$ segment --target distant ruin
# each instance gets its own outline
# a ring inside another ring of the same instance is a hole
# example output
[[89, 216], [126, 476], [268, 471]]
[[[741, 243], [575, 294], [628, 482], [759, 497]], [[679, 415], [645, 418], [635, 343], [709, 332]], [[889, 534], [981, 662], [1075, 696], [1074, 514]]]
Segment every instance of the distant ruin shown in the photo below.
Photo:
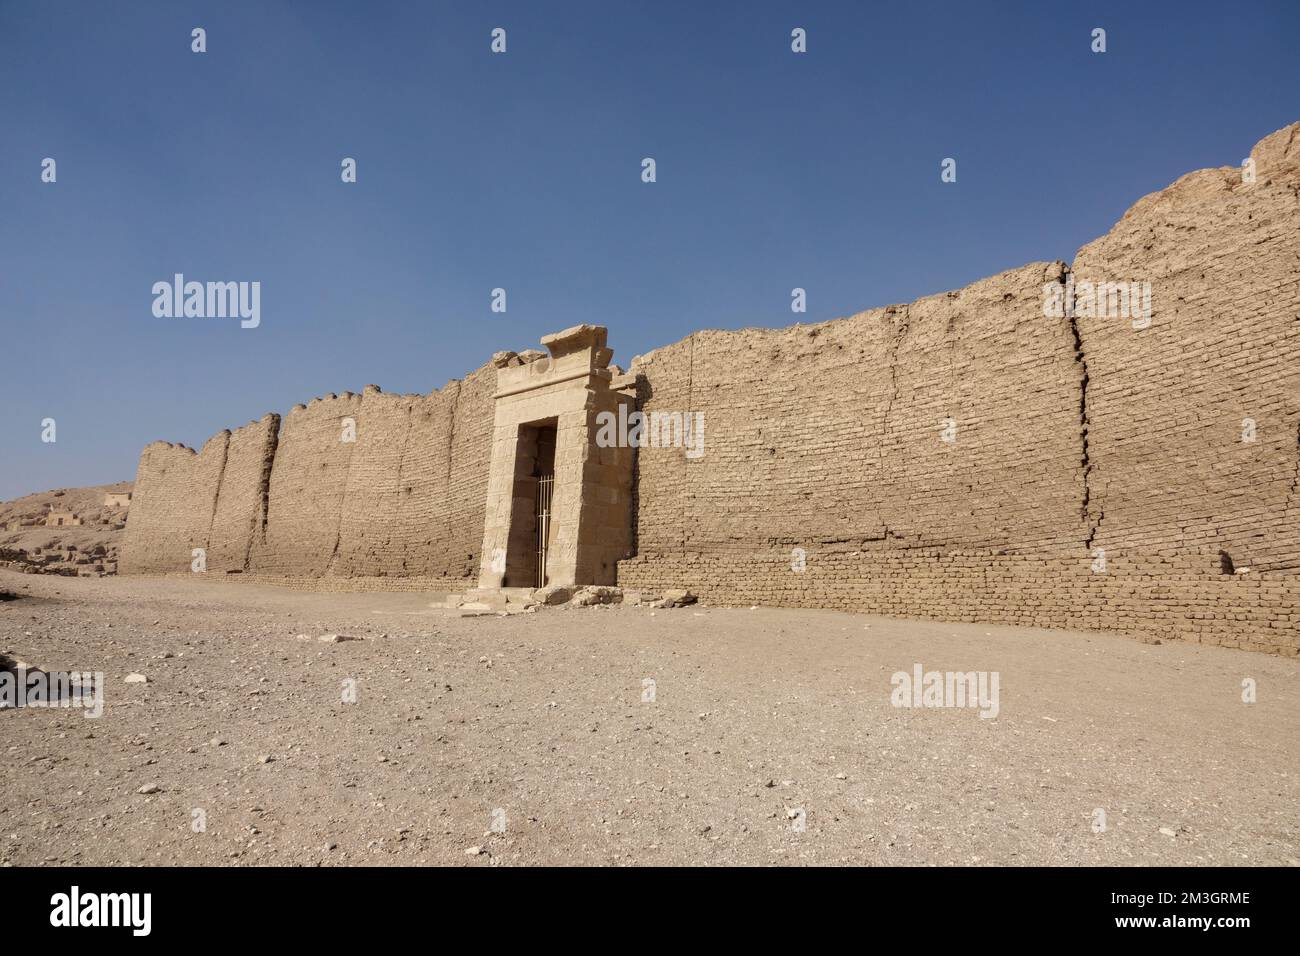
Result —
[[79, 516], [72, 512], [64, 509], [56, 509], [52, 507], [45, 517], [44, 523], [48, 527], [63, 527], [80, 526], [83, 520]]
[[[1262, 139], [1244, 166], [1197, 171], [1136, 203], [1109, 233], [1080, 250], [1073, 263], [1032, 263], [955, 291], [815, 325], [695, 333], [617, 369], [603, 327], [579, 326], [545, 338], [546, 352], [499, 352], [489, 364], [429, 395], [333, 394], [211, 438], [200, 451], [157, 441], [142, 451], [120, 562], [122, 573], [191, 573], [198, 548], [207, 573], [236, 572], [300, 587], [432, 589], [614, 583], [646, 590], [687, 587], [710, 603], [835, 608], [936, 619], [1114, 630], [1300, 656], [1300, 123]], [[612, 447], [597, 438], [602, 415], [701, 412], [708, 439], [694, 458], [678, 447]]]

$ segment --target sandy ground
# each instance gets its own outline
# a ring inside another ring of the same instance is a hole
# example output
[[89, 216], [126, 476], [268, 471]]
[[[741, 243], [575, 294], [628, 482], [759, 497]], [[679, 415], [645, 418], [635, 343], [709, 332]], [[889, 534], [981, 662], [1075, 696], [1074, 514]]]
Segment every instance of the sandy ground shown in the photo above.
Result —
[[[0, 572], [0, 589], [21, 597], [0, 603], [0, 653], [45, 669], [105, 672], [104, 716], [87, 720], [79, 709], [0, 710], [0, 743], [7, 764], [0, 787], [0, 862], [7, 864], [1174, 864], [1296, 864], [1300, 853], [1300, 661], [1184, 644], [1151, 645], [1104, 634], [908, 621], [842, 613], [760, 609], [560, 608], [510, 617], [462, 618], [416, 594], [310, 594], [212, 579], [50, 578]], [[969, 708], [904, 709], [892, 706], [890, 676], [919, 662], [927, 670], [998, 671], [1001, 709], [993, 720]], [[365, 639], [327, 645], [314, 638], [334, 631]], [[1258, 702], [1243, 704], [1241, 684], [1257, 681]], [[356, 703], [342, 701], [346, 681], [355, 681]], [[1097, 809], [1106, 811], [1106, 831], [1094, 832]], [[645, 678], [654, 680], [654, 701], [643, 701]], [[128, 673], [145, 674], [148, 684], [124, 683]]]

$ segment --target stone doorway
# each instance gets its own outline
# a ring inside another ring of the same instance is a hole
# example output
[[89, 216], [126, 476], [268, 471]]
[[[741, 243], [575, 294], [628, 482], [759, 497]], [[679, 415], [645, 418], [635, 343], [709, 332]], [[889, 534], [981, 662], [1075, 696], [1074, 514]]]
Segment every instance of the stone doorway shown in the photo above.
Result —
[[[635, 379], [611, 368], [604, 327], [583, 325], [546, 336], [541, 342], [550, 352], [504, 353], [493, 356], [498, 372], [492, 458], [490, 463], [479, 588], [537, 588], [539, 579], [550, 585], [615, 584], [617, 562], [631, 554], [632, 448], [598, 447], [596, 438], [602, 416], [617, 415], [620, 406], [635, 407]], [[551, 507], [539, 512], [545, 477], [551, 476]]]
[[541, 587], [548, 583], [547, 566], [553, 526], [555, 459], [558, 419], [519, 425], [515, 453], [515, 486], [513, 490], [513, 505], [503, 587]]

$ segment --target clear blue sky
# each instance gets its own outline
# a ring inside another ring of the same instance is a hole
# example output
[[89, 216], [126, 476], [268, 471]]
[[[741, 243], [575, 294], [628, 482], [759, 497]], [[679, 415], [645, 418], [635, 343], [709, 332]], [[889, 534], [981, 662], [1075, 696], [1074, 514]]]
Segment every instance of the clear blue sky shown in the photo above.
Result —
[[[618, 363], [699, 329], [814, 322], [953, 288], [1029, 261], [1065, 258], [1108, 228], [1135, 199], [1198, 167], [1237, 164], [1259, 137], [1300, 118], [1300, 2], [897, 3], [629, 2], [24, 2], [0, 0], [0, 308], [5, 396], [0, 425], [0, 496], [133, 478], [140, 447], [157, 438], [198, 445], [213, 433], [319, 395], [378, 384], [387, 391], [426, 392], [481, 365], [496, 349], [533, 347], [543, 333], [582, 322], [607, 324]], [[154, 318], [152, 284], [179, 272], [193, 279], [262, 282], [261, 328], [244, 330], [233, 320]], [[790, 288], [808, 289], [808, 314], [791, 315]], [[342, 157], [358, 159], [358, 184], [340, 182]], [[939, 182], [942, 158], [958, 159], [957, 184]], [[790, 52], [790, 30], [808, 30], [808, 54]], [[507, 288], [508, 313], [489, 311], [492, 288]], [[492, 55], [489, 32], [505, 27], [508, 53]], [[1106, 28], [1108, 53], [1090, 52], [1090, 30]], [[189, 51], [194, 26], [207, 29], [208, 53]], [[642, 184], [640, 162], [655, 157], [659, 182]], [[58, 183], [40, 182], [40, 162], [56, 158]], [[57, 443], [42, 444], [40, 421], [57, 419]]]

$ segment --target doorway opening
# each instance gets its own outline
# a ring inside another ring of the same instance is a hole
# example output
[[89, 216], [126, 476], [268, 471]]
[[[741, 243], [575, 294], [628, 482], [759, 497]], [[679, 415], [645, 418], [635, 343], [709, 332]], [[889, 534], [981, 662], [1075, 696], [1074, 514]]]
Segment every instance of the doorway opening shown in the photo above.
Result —
[[515, 477], [510, 527], [503, 587], [544, 587], [548, 582], [548, 559], [551, 552], [554, 525], [553, 512], [557, 419], [551, 419], [519, 426], [516, 450]]

